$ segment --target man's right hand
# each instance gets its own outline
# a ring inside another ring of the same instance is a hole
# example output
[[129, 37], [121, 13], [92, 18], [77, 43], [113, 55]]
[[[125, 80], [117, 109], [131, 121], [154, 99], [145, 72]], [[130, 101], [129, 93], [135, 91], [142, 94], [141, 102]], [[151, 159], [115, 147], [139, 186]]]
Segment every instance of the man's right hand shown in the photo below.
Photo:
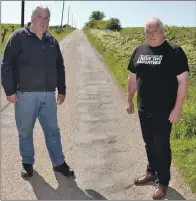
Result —
[[128, 101], [127, 107], [126, 111], [127, 109], [128, 114], [133, 114], [134, 112], [134, 105], [132, 101]]
[[17, 103], [18, 101], [16, 94], [14, 94], [10, 96], [7, 96], [7, 100], [11, 103]]

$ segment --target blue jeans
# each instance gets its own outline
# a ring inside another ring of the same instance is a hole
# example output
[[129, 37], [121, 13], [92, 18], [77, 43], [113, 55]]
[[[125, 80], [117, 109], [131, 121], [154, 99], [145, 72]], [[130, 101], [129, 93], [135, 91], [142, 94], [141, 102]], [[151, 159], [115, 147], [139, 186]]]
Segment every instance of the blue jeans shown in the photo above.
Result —
[[57, 108], [55, 92], [17, 92], [18, 101], [15, 105], [15, 114], [16, 124], [19, 135], [19, 148], [22, 159], [22, 163], [34, 164], [34, 152], [33, 135], [33, 131], [36, 120], [38, 119], [43, 130], [44, 135], [47, 149], [53, 166], [58, 166], [64, 162], [64, 155], [62, 151], [62, 147], [60, 133], [60, 129], [58, 128], [57, 115]]

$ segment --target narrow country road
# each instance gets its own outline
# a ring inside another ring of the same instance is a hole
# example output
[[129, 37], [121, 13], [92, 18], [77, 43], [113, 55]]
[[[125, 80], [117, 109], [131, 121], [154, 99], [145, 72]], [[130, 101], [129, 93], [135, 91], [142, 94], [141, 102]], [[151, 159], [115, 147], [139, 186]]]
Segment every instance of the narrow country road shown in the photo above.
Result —
[[[14, 106], [10, 103], [1, 113], [1, 138], [2, 144], [1, 177], [1, 200], [66, 200], [70, 199], [79, 200], [99, 199], [120, 200], [145, 200], [152, 199], [154, 188], [153, 184], [140, 187], [133, 185], [133, 179], [139, 175], [144, 174], [146, 163], [146, 157], [137, 114], [130, 116], [125, 112], [126, 100], [124, 96], [95, 50], [91, 45], [82, 31], [76, 30], [61, 41], [61, 48], [63, 53], [66, 69], [67, 91], [68, 89], [67, 97], [65, 103], [58, 107], [58, 119], [62, 137], [63, 148], [68, 164], [74, 169], [76, 178], [67, 178], [53, 172], [46, 148], [43, 134], [40, 125], [36, 123], [34, 135], [34, 140], [36, 159], [34, 167], [35, 173], [33, 177], [29, 180], [24, 180], [20, 177], [21, 161], [18, 149], [18, 140], [14, 117]], [[191, 199], [189, 192], [188, 187], [182, 183], [176, 170], [172, 166], [172, 178], [168, 193], [165, 199], [179, 200], [186, 199]], [[6, 103], [5, 95], [1, 93], [2, 104]]]

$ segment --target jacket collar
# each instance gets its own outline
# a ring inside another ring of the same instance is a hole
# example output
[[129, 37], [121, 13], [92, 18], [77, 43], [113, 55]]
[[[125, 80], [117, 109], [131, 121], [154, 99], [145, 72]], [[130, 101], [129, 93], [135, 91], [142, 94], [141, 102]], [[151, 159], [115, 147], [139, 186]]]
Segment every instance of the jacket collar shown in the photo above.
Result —
[[[34, 34], [31, 28], [31, 22], [28, 22], [26, 26], [25, 25], [26, 35], [29, 36], [35, 36], [35, 32]], [[43, 40], [50, 39], [51, 39], [52, 36], [50, 32], [46, 31], [43, 35]]]

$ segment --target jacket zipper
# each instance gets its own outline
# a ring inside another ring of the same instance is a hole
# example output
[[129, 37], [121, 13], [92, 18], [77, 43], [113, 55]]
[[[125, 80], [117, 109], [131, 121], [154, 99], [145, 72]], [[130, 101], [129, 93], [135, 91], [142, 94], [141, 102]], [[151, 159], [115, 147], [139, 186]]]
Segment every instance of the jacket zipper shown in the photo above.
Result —
[[42, 45], [44, 59], [44, 63], [45, 73], [45, 84], [44, 82], [45, 88], [45, 92], [46, 90], [46, 82], [47, 78], [46, 65], [46, 60], [44, 52], [45, 51], [44, 42], [43, 43], [43, 47]]

